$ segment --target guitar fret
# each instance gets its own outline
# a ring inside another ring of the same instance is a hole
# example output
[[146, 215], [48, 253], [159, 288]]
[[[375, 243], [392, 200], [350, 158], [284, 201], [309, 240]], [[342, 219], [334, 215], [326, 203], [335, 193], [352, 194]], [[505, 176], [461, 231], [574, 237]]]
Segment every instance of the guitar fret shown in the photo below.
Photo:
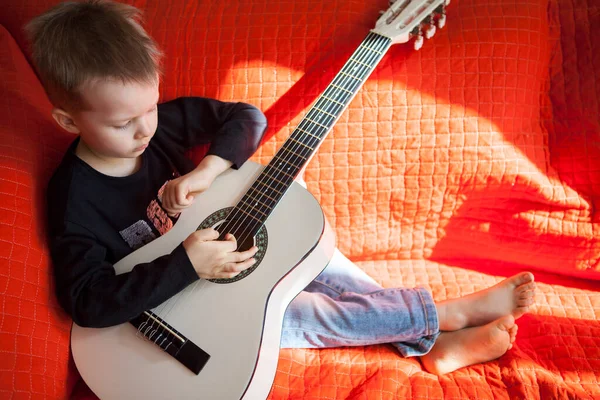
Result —
[[256, 181], [256, 182], [276, 192], [280, 194], [280, 195], [283, 193], [278, 190], [271, 187], [271, 186], [264, 183], [259, 180]]
[[336, 100], [330, 98], [324, 95], [322, 95], [322, 97], [328, 100], [338, 104], [342, 106], [344, 106], [344, 103], [342, 103]]
[[349, 93], [353, 94], [354, 92], [348, 90], [338, 85], [332, 83], [330, 86], [334, 87], [338, 89], [346, 92]]
[[250, 187], [250, 189], [254, 191], [260, 195], [268, 198], [274, 202], [275, 202], [279, 201], [275, 199], [264, 193], [253, 187]]
[[290, 149], [288, 149], [285, 145], [284, 147], [283, 145], [282, 150], [284, 150], [295, 155], [296, 156], [301, 158], [306, 161], [307, 159], [307, 158], [295, 152]]
[[371, 68], [373, 67], [361, 61], [353, 59], [354, 58], [350, 58], [349, 61], [353, 61], [352, 62], [360, 64], [370, 69]]
[[284, 182], [278, 179], [273, 176], [270, 175], [269, 178], [274, 180], [276, 181], [285, 187], [287, 186], [287, 183]]
[[236, 211], [237, 210], [249, 216], [254, 219], [260, 223], [264, 222], [262, 221], [249, 213], [238, 207], [236, 207]]
[[307, 145], [295, 139], [291, 138], [288, 139], [295, 142], [296, 142], [305, 147], [311, 150], [312, 152], [314, 149]]
[[328, 112], [325, 111], [315, 106], [314, 109], [318, 110], [320, 112], [328, 115], [334, 118], [337, 118], [337, 116]]
[[378, 54], [382, 54], [383, 53], [374, 49], [372, 49], [364, 45], [360, 45], [362, 46], [358, 46], [364, 48]]
[[[251, 199], [249, 200], [254, 201], [260, 204], [268, 209], [272, 209], [272, 206], [265, 203], [260, 199], [252, 196], [248, 193], [247, 192], [247, 196], [243, 198]], [[255, 188], [254, 190], [256, 190]], [[268, 197], [267, 195], [266, 197]], [[271, 200], [273, 200], [272, 198]]]
[[296, 129], [307, 134], [308, 134], [308, 135], [320, 140], [322, 138], [319, 136], [317, 136], [299, 127], [296, 128]]
[[260, 210], [256, 209], [256, 207], [255, 207], [247, 202], [248, 201], [242, 200], [240, 201], [243, 202], [247, 206], [264, 215], [264, 216], [268, 216], [269, 215]]
[[[293, 161], [295, 160], [291, 159], [293, 160], [287, 160], [276, 155], [276, 156], [273, 158], [290, 165], [294, 167], [295, 168], [299, 169], [299, 166], [292, 162]], [[301, 156], [298, 157], [301, 157], [305, 162], [306, 160], [306, 158]], [[294, 154], [291, 150], [286, 150]], [[302, 165], [302, 162], [300, 162], [300, 166]]]
[[311, 122], [317, 125], [327, 129], [329, 127], [324, 125], [323, 125], [309, 118], [305, 118], [306, 120]]
[[340, 74], [347, 76], [360, 82], [362, 82], [362, 79], [359, 78], [350, 74], [343, 72], [345, 71], [340, 71]]
[[269, 168], [271, 168], [275, 169], [284, 174], [288, 176], [289, 178], [294, 179], [294, 176], [293, 176], [282, 170], [278, 168], [273, 165], [269, 165]]
[[[265, 177], [266, 177], [273, 180], [278, 182], [279, 183], [284, 186], [284, 189], [287, 185], [288, 184], [278, 179], [271, 175], [265, 175]], [[279, 193], [281, 193], [280, 191]]]

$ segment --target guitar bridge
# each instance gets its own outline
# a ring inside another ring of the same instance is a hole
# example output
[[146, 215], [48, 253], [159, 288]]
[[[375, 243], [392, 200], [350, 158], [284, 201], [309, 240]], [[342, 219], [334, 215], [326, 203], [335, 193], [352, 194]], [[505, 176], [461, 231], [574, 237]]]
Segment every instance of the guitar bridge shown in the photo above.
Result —
[[198, 375], [211, 356], [195, 344], [157, 315], [150, 311], [146, 311], [137, 317], [131, 320], [130, 322], [144, 338], [152, 342], [158, 346], [164, 351], [173, 357], [191, 371]]

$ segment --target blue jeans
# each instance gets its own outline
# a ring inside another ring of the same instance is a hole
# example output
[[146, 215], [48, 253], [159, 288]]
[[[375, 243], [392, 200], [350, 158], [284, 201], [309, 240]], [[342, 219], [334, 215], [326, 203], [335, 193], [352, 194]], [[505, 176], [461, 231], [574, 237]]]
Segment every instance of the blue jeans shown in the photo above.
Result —
[[405, 357], [427, 354], [432, 347], [439, 334], [438, 316], [431, 294], [423, 288], [402, 288], [384, 289], [363, 271], [336, 250], [331, 261], [324, 271], [299, 294], [289, 305], [284, 316], [281, 344], [281, 348], [320, 348], [346, 346], [357, 346], [390, 343]]

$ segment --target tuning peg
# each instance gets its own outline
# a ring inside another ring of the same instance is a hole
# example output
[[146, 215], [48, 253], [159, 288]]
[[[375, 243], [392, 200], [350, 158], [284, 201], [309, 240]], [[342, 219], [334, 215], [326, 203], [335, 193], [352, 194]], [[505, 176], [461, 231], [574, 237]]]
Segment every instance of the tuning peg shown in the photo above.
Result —
[[441, 14], [438, 18], [436, 22], [436, 24], [439, 29], [441, 29], [445, 26], [446, 22], [446, 16], [445, 14]]
[[445, 5], [440, 5], [435, 9], [434, 14], [438, 17], [434, 20], [438, 28], [441, 29], [446, 25], [446, 14]]
[[426, 39], [430, 39], [435, 35], [436, 31], [436, 26], [434, 25], [429, 25], [425, 28], [424, 33], [424, 35]]
[[410, 37], [415, 39], [414, 40], [413, 45], [415, 50], [417, 50], [421, 49], [424, 43], [423, 31], [422, 30], [422, 25], [416, 25], [410, 33]]
[[415, 39], [413, 43], [414, 48], [415, 50], [419, 50], [423, 46], [424, 42], [423, 33], [420, 26], [419, 25], [415, 27], [414, 27], [412, 31], [410, 33], [410, 37]]
[[416, 50], [420, 50], [422, 47], [424, 43], [424, 39], [422, 35], [418, 35], [415, 39], [414, 44], [414, 49]]

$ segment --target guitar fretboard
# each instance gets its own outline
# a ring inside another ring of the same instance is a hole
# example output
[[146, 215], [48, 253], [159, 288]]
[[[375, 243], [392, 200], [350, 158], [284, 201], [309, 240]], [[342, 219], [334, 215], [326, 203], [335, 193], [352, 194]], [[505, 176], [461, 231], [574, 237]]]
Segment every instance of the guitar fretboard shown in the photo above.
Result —
[[392, 44], [389, 38], [371, 32], [356, 50], [310, 109], [271, 161], [264, 169], [227, 218], [229, 222], [224, 232], [230, 232], [238, 239], [254, 236], [262, 226], [301, 170], [316, 150], [360, 88]]

